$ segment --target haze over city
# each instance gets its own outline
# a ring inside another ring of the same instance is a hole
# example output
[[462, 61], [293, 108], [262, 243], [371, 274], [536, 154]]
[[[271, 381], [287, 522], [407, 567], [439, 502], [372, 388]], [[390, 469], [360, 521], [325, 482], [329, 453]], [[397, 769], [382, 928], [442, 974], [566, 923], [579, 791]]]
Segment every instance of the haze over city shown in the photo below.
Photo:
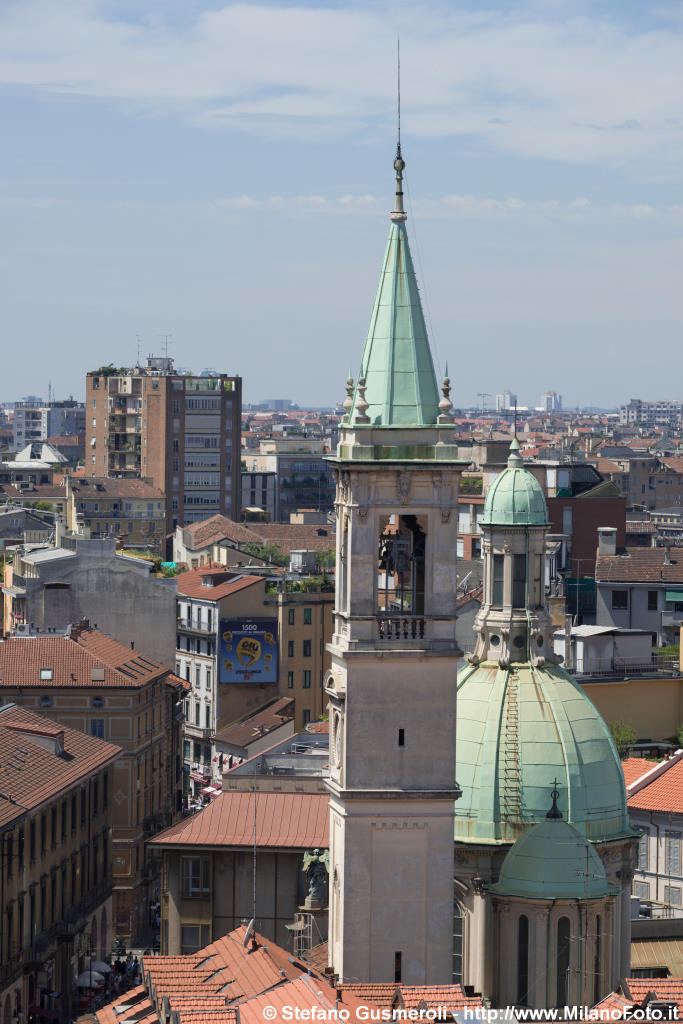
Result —
[[[3, 396], [47, 392], [48, 379], [63, 398], [86, 369], [111, 359], [134, 364], [139, 333], [142, 355], [162, 349], [161, 334], [171, 333], [169, 350], [179, 366], [215, 368], [244, 376], [247, 401], [282, 393], [301, 403], [330, 406], [341, 399], [350, 362], [354, 371], [367, 326], [392, 190], [391, 162], [396, 137], [396, 33], [402, 40], [403, 137], [411, 237], [436, 361], [449, 361], [457, 405], [476, 405], [478, 392], [510, 388], [531, 405], [548, 386], [563, 392], [565, 405], [616, 406], [633, 394], [665, 392], [661, 372], [679, 353], [682, 304], [678, 272], [682, 255], [681, 9], [671, 5], [542, 2], [481, 4], [274, 4], [164, 3], [136, 5], [78, 0], [57, 5], [31, 0], [4, 4], [0, 13], [3, 149], [0, 159], [0, 213], [4, 245], [2, 301], [4, 342], [22, 355], [5, 368]], [[646, 346], [658, 357], [635, 368], [623, 354]]]

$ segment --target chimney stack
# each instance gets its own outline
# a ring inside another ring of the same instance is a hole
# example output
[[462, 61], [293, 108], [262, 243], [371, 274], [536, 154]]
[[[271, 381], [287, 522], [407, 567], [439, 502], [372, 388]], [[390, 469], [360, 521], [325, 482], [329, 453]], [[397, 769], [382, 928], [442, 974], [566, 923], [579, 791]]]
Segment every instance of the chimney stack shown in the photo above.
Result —
[[617, 531], [615, 527], [598, 527], [598, 555], [616, 555], [616, 537]]

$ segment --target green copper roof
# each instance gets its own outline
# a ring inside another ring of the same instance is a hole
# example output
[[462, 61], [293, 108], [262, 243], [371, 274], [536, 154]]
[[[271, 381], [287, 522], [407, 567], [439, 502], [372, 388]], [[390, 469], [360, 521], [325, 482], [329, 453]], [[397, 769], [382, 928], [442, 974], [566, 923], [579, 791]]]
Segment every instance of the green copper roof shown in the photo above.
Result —
[[497, 883], [490, 887], [492, 892], [502, 895], [512, 895], [534, 899], [573, 899], [605, 897], [609, 888], [604, 867], [596, 850], [576, 829], [564, 821], [545, 819], [530, 829], [516, 841], [504, 859]]
[[580, 686], [559, 666], [547, 663], [543, 668], [533, 668], [528, 662], [514, 666], [513, 670], [500, 669], [493, 661], [460, 670], [457, 699], [456, 773], [463, 795], [455, 804], [455, 841], [513, 842], [532, 824], [545, 818], [549, 803], [549, 787], [556, 778], [563, 802], [559, 805], [565, 819], [593, 842], [630, 834], [621, 764], [606, 724]]
[[[365, 378], [366, 386], [365, 399], [368, 403], [367, 415], [371, 424], [386, 426], [423, 426], [436, 424], [440, 412], [438, 404], [440, 397], [404, 221], [392, 223], [361, 364], [360, 379]], [[354, 422], [358, 393], [356, 389], [350, 421]]]
[[497, 476], [488, 488], [481, 523], [485, 525], [518, 526], [542, 526], [548, 524], [548, 514], [544, 495], [541, 486], [531, 472], [525, 469], [519, 451], [519, 443], [516, 437], [512, 441], [507, 469]]

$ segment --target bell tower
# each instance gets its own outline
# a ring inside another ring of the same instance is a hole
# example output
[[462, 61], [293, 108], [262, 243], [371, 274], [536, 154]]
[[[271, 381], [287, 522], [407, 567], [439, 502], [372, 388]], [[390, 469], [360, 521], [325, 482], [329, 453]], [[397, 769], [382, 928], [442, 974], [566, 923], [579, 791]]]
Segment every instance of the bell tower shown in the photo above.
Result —
[[402, 190], [404, 164], [399, 145], [395, 161], [397, 199], [357, 384], [349, 377], [338, 453], [332, 460], [336, 475], [337, 557], [335, 620], [326, 690], [330, 706], [330, 927], [328, 935], [331, 965], [340, 980], [423, 984], [450, 983], [452, 973], [453, 936], [454, 801], [460, 796], [455, 777], [456, 675], [458, 652], [455, 633], [456, 609], [457, 496], [461, 467], [454, 441], [449, 379], [446, 375], [439, 393], [406, 232]]

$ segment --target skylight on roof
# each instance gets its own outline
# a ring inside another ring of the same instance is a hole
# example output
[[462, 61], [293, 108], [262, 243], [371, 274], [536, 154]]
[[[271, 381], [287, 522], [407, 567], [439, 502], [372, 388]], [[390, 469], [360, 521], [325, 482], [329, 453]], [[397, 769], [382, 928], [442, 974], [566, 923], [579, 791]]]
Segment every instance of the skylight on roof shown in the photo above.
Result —
[[40, 668], [40, 673], [39, 677], [41, 681], [51, 681], [53, 678], [53, 668]]

